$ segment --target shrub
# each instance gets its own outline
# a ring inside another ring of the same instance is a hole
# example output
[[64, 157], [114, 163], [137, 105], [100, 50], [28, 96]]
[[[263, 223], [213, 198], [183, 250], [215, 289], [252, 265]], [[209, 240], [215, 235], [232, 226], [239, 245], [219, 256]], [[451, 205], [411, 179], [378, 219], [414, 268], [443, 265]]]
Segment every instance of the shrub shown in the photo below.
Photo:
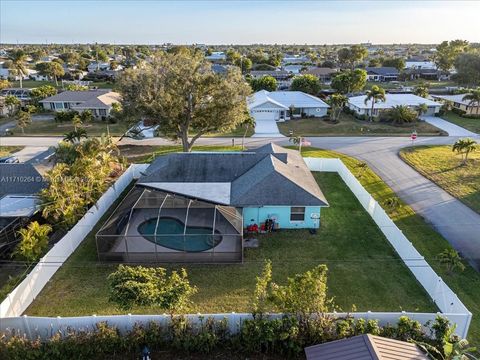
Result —
[[451, 111], [456, 114], [462, 116], [466, 114], [466, 111], [456, 108], [452, 107]]
[[187, 277], [187, 273], [185, 269], [181, 269], [180, 272], [173, 271], [168, 276], [166, 269], [160, 267], [154, 268], [149, 268], [141, 266], [132, 267], [134, 266], [119, 265], [116, 271], [107, 276], [110, 289], [110, 301], [115, 302], [120, 308], [125, 310], [130, 309], [134, 306], [157, 306], [162, 309], [172, 312], [183, 309], [188, 305], [190, 297], [197, 291], [196, 288], [191, 286]]
[[48, 245], [49, 237], [48, 235], [52, 230], [51, 226], [47, 224], [41, 225], [36, 221], [33, 221], [25, 228], [20, 229], [18, 232], [21, 237], [21, 240], [16, 249], [15, 254], [24, 259], [30, 262], [34, 262], [38, 260], [41, 256], [45, 250]]
[[73, 110], [68, 110], [70, 111], [60, 111], [55, 113], [55, 117], [54, 118], [55, 122], [61, 123], [66, 122], [72, 122], [73, 118], [79, 114], [78, 112]]

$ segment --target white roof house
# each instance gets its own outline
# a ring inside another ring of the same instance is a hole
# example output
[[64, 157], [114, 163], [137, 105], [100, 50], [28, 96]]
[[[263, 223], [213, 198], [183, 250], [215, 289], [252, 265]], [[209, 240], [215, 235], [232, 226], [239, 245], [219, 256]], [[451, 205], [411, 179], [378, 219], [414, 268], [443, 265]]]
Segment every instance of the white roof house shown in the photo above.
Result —
[[256, 121], [269, 120], [288, 120], [292, 114], [289, 113], [292, 106], [294, 107], [293, 117], [309, 116], [316, 117], [322, 117], [326, 115], [329, 107], [324, 101], [314, 96], [298, 91], [279, 91], [269, 92], [265, 90], [261, 90], [250, 96], [247, 100], [247, 105], [250, 112]]
[[[386, 99], [385, 103], [380, 101], [374, 104], [374, 111], [373, 115], [378, 115], [380, 110], [387, 110], [393, 107], [401, 105], [407, 106], [413, 108], [418, 106], [421, 104], [426, 104], [430, 110], [424, 115], [430, 116], [435, 114], [440, 110], [441, 104], [431, 100], [411, 94], [385, 94]], [[366, 95], [362, 95], [349, 98], [348, 107], [361, 115], [369, 115], [371, 110], [373, 100], [370, 100], [365, 103]]]
[[468, 114], [473, 114], [477, 115], [480, 114], [480, 106], [475, 104], [471, 104], [469, 100], [463, 100], [463, 97], [467, 94], [465, 93], [461, 94], [449, 95], [431, 95], [434, 99], [439, 101], [452, 107], [466, 112]]

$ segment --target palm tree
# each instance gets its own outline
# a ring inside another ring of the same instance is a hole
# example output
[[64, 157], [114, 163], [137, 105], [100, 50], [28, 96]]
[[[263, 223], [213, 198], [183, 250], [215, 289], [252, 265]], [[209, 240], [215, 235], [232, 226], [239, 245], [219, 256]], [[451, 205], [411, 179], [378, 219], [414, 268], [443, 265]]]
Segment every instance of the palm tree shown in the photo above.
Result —
[[80, 128], [77, 130], [71, 131], [65, 134], [64, 138], [63, 140], [67, 142], [73, 143], [77, 143], [81, 141], [82, 138], [88, 138], [86, 130], [82, 128]]
[[405, 105], [398, 105], [393, 107], [386, 112], [386, 117], [394, 124], [414, 123], [417, 118], [417, 112]]
[[460, 256], [458, 252], [452, 248], [447, 248], [442, 252], [438, 255], [439, 261], [446, 267], [448, 275], [449, 274], [451, 274], [454, 270], [458, 268], [461, 272], [462, 271], [466, 268], [465, 267]]
[[13, 74], [18, 75], [20, 79], [20, 88], [24, 87], [23, 86], [22, 79], [23, 81], [23, 76], [27, 75], [27, 69], [25, 65], [27, 54], [22, 50], [13, 50], [9, 52], [7, 57], [10, 62], [10, 67], [9, 67]]
[[373, 113], [375, 104], [380, 101], [385, 102], [386, 100], [385, 94], [385, 90], [377, 85], [373, 85], [371, 89], [366, 92], [366, 97], [364, 103], [366, 104], [371, 100], [372, 102], [370, 114], [369, 118], [371, 122], [373, 119]]
[[424, 114], [428, 112], [428, 105], [424, 103], [420, 103], [416, 108], [418, 113], [418, 117], [420, 117]]
[[463, 159], [462, 163], [464, 166], [467, 162], [468, 156], [470, 152], [472, 152], [476, 151], [477, 147], [477, 142], [474, 140], [470, 138], [463, 138], [465, 139], [460, 139], [456, 141], [452, 147], [452, 151], [456, 152], [459, 154], [461, 154]]
[[472, 90], [461, 99], [464, 101], [469, 101], [468, 105], [471, 106], [476, 106], [476, 115], [480, 114], [479, 113], [480, 103], [480, 88], [479, 88], [475, 90]]
[[246, 128], [242, 138], [242, 150], [244, 150], [244, 144], [247, 133], [250, 127], [254, 128], [256, 125], [255, 119], [249, 114], [247, 112], [247, 116], [241, 125]]
[[348, 101], [348, 99], [345, 95], [339, 94], [334, 94], [330, 96], [329, 103], [332, 109], [332, 118], [334, 122], [337, 122], [341, 112]]
[[72, 119], [72, 123], [74, 126], [74, 131], [77, 132], [78, 128], [83, 124], [82, 119], [80, 116], [81, 115], [75, 114]]

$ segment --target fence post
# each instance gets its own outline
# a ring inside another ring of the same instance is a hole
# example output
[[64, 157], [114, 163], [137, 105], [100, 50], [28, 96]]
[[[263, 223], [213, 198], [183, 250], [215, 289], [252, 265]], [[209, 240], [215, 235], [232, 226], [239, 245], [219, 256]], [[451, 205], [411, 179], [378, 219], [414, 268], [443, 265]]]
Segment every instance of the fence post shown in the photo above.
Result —
[[33, 340], [32, 337], [31, 329], [30, 328], [29, 319], [27, 315], [23, 315], [22, 317], [23, 321], [24, 329], [26, 331], [27, 335], [30, 340]]

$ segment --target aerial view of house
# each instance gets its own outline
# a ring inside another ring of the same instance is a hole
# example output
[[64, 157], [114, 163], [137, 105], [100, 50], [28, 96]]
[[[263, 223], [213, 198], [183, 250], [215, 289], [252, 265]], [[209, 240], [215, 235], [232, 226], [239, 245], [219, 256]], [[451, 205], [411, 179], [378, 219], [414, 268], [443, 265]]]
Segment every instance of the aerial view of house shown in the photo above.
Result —
[[283, 121], [302, 116], [317, 117], [319, 118], [325, 116], [329, 107], [324, 101], [314, 96], [298, 91], [276, 91], [270, 92], [262, 90], [253, 94], [247, 101], [250, 114], [254, 117], [256, 121], [267, 120]]
[[405, 1], [339, 0], [180, 0], [172, 1], [150, 0], [0, 0], [0, 360], [89, 360], [93, 359], [238, 360], [252, 359], [341, 360], [480, 360], [480, 1], [426, 0]]
[[244, 232], [253, 227], [264, 230], [297, 229], [317, 229], [321, 222], [321, 209], [329, 204], [299, 153], [270, 143], [261, 147], [243, 152], [176, 153], [160, 157], [154, 161], [96, 235], [97, 247], [100, 259], [107, 260], [181, 262], [227, 262], [242, 261]]

